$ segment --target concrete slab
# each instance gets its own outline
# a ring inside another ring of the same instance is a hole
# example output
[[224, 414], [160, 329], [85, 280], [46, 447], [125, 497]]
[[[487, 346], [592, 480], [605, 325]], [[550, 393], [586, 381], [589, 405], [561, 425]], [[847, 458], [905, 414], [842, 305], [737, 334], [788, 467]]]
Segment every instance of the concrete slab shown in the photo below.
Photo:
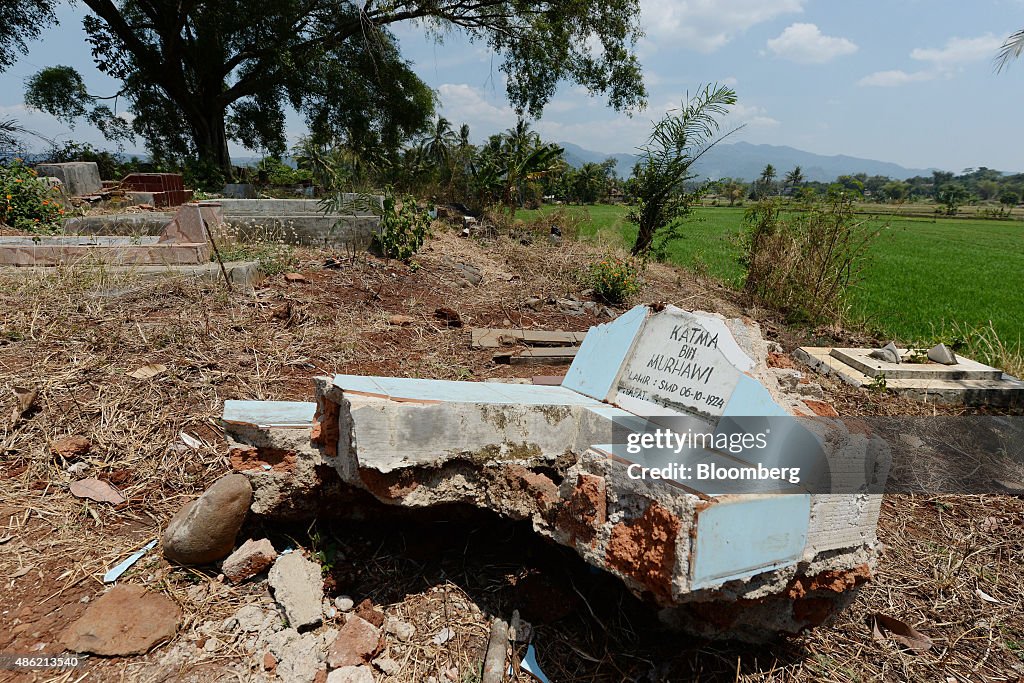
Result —
[[[999, 380], [1003, 374], [1001, 370], [985, 365], [964, 357], [958, 357], [956, 364], [946, 365], [933, 362], [923, 363], [904, 362], [892, 363], [870, 357], [871, 349], [843, 348], [831, 348], [829, 355], [873, 378], [884, 375], [888, 379], [908, 379], [925, 378], [930, 380], [941, 379], [964, 380]], [[896, 349], [903, 358], [909, 358], [910, 349]]]
[[[866, 366], [864, 359], [868, 350], [833, 349], [828, 347], [804, 347], [796, 350], [792, 356], [820, 373], [832, 375], [855, 387], [869, 387], [881, 383], [884, 372], [884, 389], [919, 401], [976, 406], [1013, 407], [1024, 405], [1024, 382], [997, 369], [958, 355], [958, 365], [947, 366], [934, 363], [926, 364], [893, 364], [869, 358], [874, 367]], [[962, 379], [948, 378], [950, 374], [984, 378], [980, 379]], [[845, 359], [853, 359], [856, 364], [848, 364]], [[895, 376], [890, 379], [890, 372], [895, 372]]]
[[133, 242], [131, 238], [108, 238], [104, 239], [47, 237], [37, 238], [26, 243], [22, 238], [0, 237], [0, 266], [48, 266], [79, 261], [98, 262], [113, 265], [176, 265], [201, 263], [209, 260], [210, 251], [207, 243], [152, 243]]
[[[698, 481], [682, 475], [634, 476], [634, 469], [680, 464], [735, 468], [754, 464], [758, 454], [704, 447], [681, 452], [624, 450], [623, 435], [684, 418], [716, 438], [736, 430], [739, 416], [788, 416], [785, 407], [757, 377], [764, 376], [767, 350], [756, 329], [721, 317], [669, 307], [655, 311], [643, 305], [588, 333], [561, 386], [338, 375], [316, 381], [317, 408], [307, 441], [290, 423], [304, 424], [310, 410], [307, 404], [225, 405], [225, 429], [253, 481], [260, 511], [295, 510], [295, 500], [318, 488], [317, 480], [297, 473], [333, 469], [342, 485], [368, 493], [382, 503], [410, 508], [455, 504], [478, 506], [515, 519], [529, 519], [537, 532], [576, 550], [586, 561], [621, 578], [632, 591], [651, 597], [675, 616], [706, 600], [743, 599], [750, 607], [735, 619], [756, 630], [795, 632], [811, 624], [784, 589], [797, 577], [826, 572], [871, 574], [880, 496], [815, 494], [798, 479], [745, 483], [730, 480]], [[871, 471], [885, 473], [860, 434], [832, 439], [843, 446], [832, 478]], [[845, 589], [822, 598], [822, 605], [840, 605]], [[715, 630], [706, 622], [689, 626], [702, 632]], [[781, 603], [781, 612], [759, 606]], [[291, 473], [279, 463], [296, 463]]]
[[[93, 264], [85, 260], [77, 265], [85, 268], [92, 267], [101, 268], [104, 274], [112, 276], [121, 276], [126, 275], [146, 279], [173, 277], [195, 278], [213, 282], [224, 282], [219, 263], [211, 262], [196, 264], [170, 265], [129, 265]], [[253, 288], [262, 277], [258, 262], [237, 261], [224, 263], [224, 267], [232, 284], [240, 288]], [[53, 266], [1, 266], [0, 277], [49, 277], [55, 272]]]
[[67, 162], [69, 163], [40, 164], [35, 167], [40, 176], [53, 177], [57, 178], [62, 182], [66, 194], [70, 196], [79, 196], [97, 193], [103, 188], [97, 164], [93, 162]]
[[[379, 224], [377, 215], [324, 215], [316, 209], [317, 200], [249, 200], [219, 199], [215, 202], [222, 205], [221, 213], [225, 223], [229, 224], [241, 239], [252, 239], [271, 235], [282, 239], [291, 244], [307, 246], [349, 246], [367, 248]], [[64, 232], [91, 234], [157, 234], [173, 215], [165, 212], [147, 212], [138, 214], [115, 214], [70, 218], [64, 222]], [[267, 202], [299, 202], [296, 204], [267, 204]]]

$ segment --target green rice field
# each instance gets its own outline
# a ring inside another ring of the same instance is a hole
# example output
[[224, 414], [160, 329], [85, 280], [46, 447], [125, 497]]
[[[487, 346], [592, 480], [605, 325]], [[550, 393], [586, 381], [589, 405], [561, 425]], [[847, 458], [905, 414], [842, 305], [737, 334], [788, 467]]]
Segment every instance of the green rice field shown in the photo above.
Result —
[[[902, 342], [925, 345], [957, 326], [977, 327], [991, 323], [1005, 345], [1020, 348], [1024, 333], [1024, 222], [974, 219], [887, 216], [871, 219], [881, 230], [871, 247], [862, 280], [851, 295], [851, 312], [855, 320]], [[734, 238], [742, 226], [744, 208], [701, 207], [688, 219], [684, 237], [670, 247], [670, 259], [679, 265], [700, 270], [733, 286], [739, 286], [743, 275]], [[637, 230], [625, 220], [626, 206], [597, 205], [584, 207], [566, 207], [571, 211], [585, 213], [590, 218], [581, 226], [580, 238], [631, 244]], [[525, 219], [558, 208], [547, 206], [535, 211], [523, 211], [517, 216]]]

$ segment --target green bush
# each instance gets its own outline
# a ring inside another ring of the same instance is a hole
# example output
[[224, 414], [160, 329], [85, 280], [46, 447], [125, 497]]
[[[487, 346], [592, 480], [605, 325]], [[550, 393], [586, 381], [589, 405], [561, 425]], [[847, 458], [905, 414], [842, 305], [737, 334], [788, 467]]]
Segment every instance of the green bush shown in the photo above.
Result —
[[35, 170], [26, 166], [21, 159], [16, 158], [5, 165], [0, 166], [0, 222], [17, 229], [40, 233], [53, 231], [60, 227], [61, 220], [65, 212], [60, 197], [60, 191], [39, 179]]
[[744, 231], [739, 235], [740, 261], [745, 270], [744, 291], [753, 298], [786, 314], [791, 322], [839, 322], [847, 312], [847, 296], [849, 288], [857, 283], [864, 266], [869, 245], [878, 233], [868, 219], [857, 217], [852, 198], [840, 193], [832, 195], [826, 200], [783, 209], [781, 202], [773, 198], [761, 200], [746, 212]]
[[624, 303], [640, 291], [640, 281], [641, 265], [638, 261], [614, 256], [609, 256], [590, 266], [588, 279], [597, 297], [610, 304], [617, 305]]
[[101, 178], [105, 180], [120, 180], [128, 174], [141, 171], [141, 161], [136, 157], [132, 157], [128, 162], [122, 162], [118, 156], [108, 151], [97, 150], [91, 144], [68, 141], [60, 147], [53, 147], [46, 156], [49, 163], [79, 162], [96, 162]]
[[431, 218], [428, 212], [419, 209], [415, 197], [408, 195], [398, 197], [391, 191], [385, 191], [382, 213], [378, 232], [374, 236], [374, 246], [386, 257], [406, 261], [412, 257], [422, 246], [429, 231]]
[[265, 172], [268, 184], [275, 186], [289, 186], [312, 182], [313, 172], [304, 168], [293, 168], [278, 158], [272, 157], [266, 157], [258, 164], [257, 172]]

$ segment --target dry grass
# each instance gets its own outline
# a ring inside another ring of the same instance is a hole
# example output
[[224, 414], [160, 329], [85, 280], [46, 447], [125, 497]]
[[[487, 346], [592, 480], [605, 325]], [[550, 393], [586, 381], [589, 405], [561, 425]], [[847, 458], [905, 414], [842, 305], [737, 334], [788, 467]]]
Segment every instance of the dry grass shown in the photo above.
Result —
[[[468, 325], [584, 329], [598, 320], [521, 307], [526, 297], [582, 296], [582, 273], [606, 250], [569, 241], [556, 249], [541, 239], [527, 246], [513, 239], [466, 240], [440, 229], [411, 267], [367, 257], [343, 261], [340, 269], [323, 269], [324, 253], [297, 251], [307, 284], [270, 279], [254, 292], [227, 293], [220, 285], [175, 279], [148, 281], [91, 267], [62, 267], [41, 275], [0, 275], [0, 582], [0, 651], [52, 641], [56, 632], [85, 609], [79, 598], [99, 594], [103, 572], [158, 534], [175, 509], [227, 470], [226, 451], [216, 419], [226, 398], [310, 400], [313, 375], [345, 372], [467, 379], [557, 373], [561, 368], [495, 366], [488, 351], [470, 351], [466, 329], [450, 329], [432, 316], [436, 306], [454, 307]], [[888, 547], [878, 577], [836, 624], [768, 650], [708, 643], [662, 633], [651, 615], [617, 587], [584, 576], [560, 589], [576, 602], [567, 618], [538, 626], [537, 645], [542, 666], [555, 681], [814, 680], [1015, 680], [1023, 674], [1024, 620], [1021, 616], [1024, 505], [1018, 497], [889, 498], [884, 505], [880, 537]], [[463, 574], [426, 577], [396, 549], [387, 560], [370, 564], [380, 583], [402, 590], [391, 596], [368, 594], [390, 612], [421, 621], [416, 648], [409, 653], [410, 683], [446, 664], [469, 682], [487, 632], [487, 598], [506, 576], [526, 570], [467, 555]], [[160, 589], [181, 605], [186, 615], [178, 639], [199, 639], [202, 624], [223, 619], [245, 602], [262, 599], [257, 584], [235, 588], [221, 585], [210, 572], [170, 568], [154, 550], [128, 573], [127, 580]], [[650, 265], [640, 298], [735, 315], [744, 313], [729, 293], [703, 286], [670, 266]], [[110, 480], [129, 500], [117, 508], [74, 498], [66, 488], [73, 477], [49, 448], [56, 438], [81, 433], [92, 442], [87, 474]], [[910, 622], [937, 642], [934, 651], [912, 656], [887, 643], [873, 643], [864, 619], [876, 610]], [[924, 414], [931, 409], [887, 396], [870, 396], [824, 382], [843, 414]], [[94, 679], [152, 679], [161, 651], [145, 657], [92, 663]], [[13, 427], [8, 424], [15, 386], [39, 387], [37, 408]], [[181, 663], [182, 671], [225, 670], [241, 657], [229, 648]], [[445, 257], [479, 267], [485, 280], [477, 288], [460, 283]], [[446, 624], [458, 633], [451, 646], [431, 655], [429, 637]], [[151, 380], [132, 379], [126, 373], [153, 362], [168, 369]], [[406, 328], [387, 323], [396, 312], [418, 319]], [[180, 431], [204, 442], [196, 451], [180, 444]], [[373, 548], [351, 551], [356, 563], [369, 563]], [[470, 592], [472, 573], [491, 578]], [[977, 588], [1001, 601], [993, 604], [978, 598]]]

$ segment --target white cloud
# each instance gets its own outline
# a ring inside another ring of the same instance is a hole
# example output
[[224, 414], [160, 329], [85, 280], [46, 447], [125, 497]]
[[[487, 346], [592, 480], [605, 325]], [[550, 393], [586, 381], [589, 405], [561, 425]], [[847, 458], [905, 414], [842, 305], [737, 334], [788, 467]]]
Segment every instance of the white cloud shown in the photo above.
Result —
[[901, 86], [909, 83], [935, 80], [941, 78], [951, 78], [967, 64], [993, 58], [1002, 44], [1002, 39], [989, 33], [975, 38], [964, 38], [954, 37], [947, 40], [943, 48], [916, 48], [909, 54], [912, 59], [927, 63], [928, 67], [917, 71], [891, 70], [875, 72], [858, 80], [858, 85], [866, 86], [893, 87]]
[[942, 48], [916, 48], [910, 53], [913, 59], [932, 63], [939, 68], [950, 68], [963, 64], [984, 60], [991, 60], [995, 55], [1003, 43], [1003, 39], [989, 33], [975, 38], [962, 38], [956, 37], [950, 38]]
[[517, 118], [514, 111], [502, 98], [501, 107], [489, 101], [480, 90], [467, 84], [454, 84], [446, 83], [438, 87], [441, 107], [445, 116], [450, 120], [457, 123], [467, 122], [474, 129], [484, 128], [489, 129], [507, 127], [515, 124]]
[[767, 115], [766, 109], [760, 106], [754, 105], [746, 105], [738, 103], [731, 108], [724, 127], [727, 130], [738, 125], [744, 125], [750, 128], [772, 128], [781, 125], [778, 120]]
[[827, 62], [837, 57], [854, 53], [859, 48], [853, 42], [845, 38], [824, 35], [814, 23], [794, 23], [782, 31], [779, 36], [767, 41], [767, 48], [778, 57], [805, 64], [819, 64]]
[[922, 71], [908, 72], [901, 70], [886, 70], [872, 73], [862, 78], [858, 81], [858, 85], [863, 86], [886, 87], [897, 87], [909, 83], [933, 80], [940, 75], [937, 71]]
[[785, 14], [802, 12], [805, 0], [641, 0], [642, 22], [648, 37], [645, 42], [685, 47], [706, 53], [713, 52], [751, 27]]

